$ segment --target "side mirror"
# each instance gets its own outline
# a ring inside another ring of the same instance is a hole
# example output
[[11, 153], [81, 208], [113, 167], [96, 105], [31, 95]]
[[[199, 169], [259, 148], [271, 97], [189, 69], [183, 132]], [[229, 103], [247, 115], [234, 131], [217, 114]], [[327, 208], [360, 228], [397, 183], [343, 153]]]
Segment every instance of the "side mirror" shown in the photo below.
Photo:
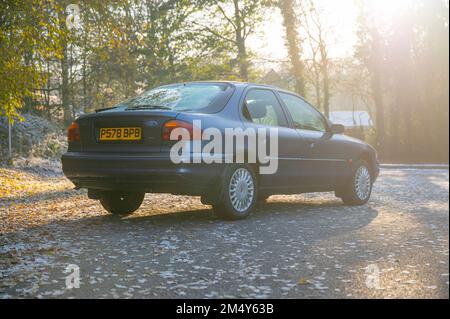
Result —
[[341, 124], [332, 124], [331, 127], [331, 133], [336, 134], [341, 134], [345, 132], [345, 126]]

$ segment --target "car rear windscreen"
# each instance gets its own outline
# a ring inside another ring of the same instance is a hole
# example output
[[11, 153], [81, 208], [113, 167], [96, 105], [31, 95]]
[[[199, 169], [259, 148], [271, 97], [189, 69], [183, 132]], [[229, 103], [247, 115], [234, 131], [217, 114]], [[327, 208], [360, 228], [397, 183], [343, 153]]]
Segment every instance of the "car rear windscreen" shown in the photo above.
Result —
[[232, 85], [224, 83], [188, 83], [184, 84], [177, 84], [158, 87], [145, 92], [120, 104], [120, 106], [125, 106], [127, 110], [152, 109], [165, 109], [174, 111], [185, 112], [215, 113], [221, 110], [226, 104], [234, 89]]

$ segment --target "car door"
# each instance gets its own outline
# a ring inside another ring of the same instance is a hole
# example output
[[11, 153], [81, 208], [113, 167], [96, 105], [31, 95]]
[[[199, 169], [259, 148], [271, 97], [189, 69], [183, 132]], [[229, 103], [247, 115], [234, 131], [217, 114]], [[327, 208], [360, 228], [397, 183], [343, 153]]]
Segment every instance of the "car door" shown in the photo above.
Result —
[[242, 114], [244, 123], [247, 128], [252, 128], [256, 130], [263, 127], [267, 130], [271, 128], [276, 128], [278, 132], [278, 154], [270, 154], [271, 158], [278, 161], [278, 168], [275, 174], [260, 175], [259, 183], [262, 190], [266, 189], [270, 194], [270, 190], [291, 188], [298, 184], [296, 167], [294, 159], [298, 157], [298, 152], [294, 146], [298, 143], [298, 135], [295, 129], [289, 127], [288, 119], [276, 95], [272, 90], [263, 88], [251, 88], [246, 92], [242, 108]]
[[295, 95], [283, 92], [279, 92], [280, 97], [285, 105], [300, 139], [304, 142], [299, 145], [299, 158], [300, 178], [304, 181], [307, 186], [320, 187], [329, 187], [335, 185], [341, 174], [346, 171], [346, 160], [342, 156], [342, 152], [337, 152], [338, 143], [333, 139], [333, 135], [329, 130], [328, 123], [324, 116], [316, 109], [301, 98]]

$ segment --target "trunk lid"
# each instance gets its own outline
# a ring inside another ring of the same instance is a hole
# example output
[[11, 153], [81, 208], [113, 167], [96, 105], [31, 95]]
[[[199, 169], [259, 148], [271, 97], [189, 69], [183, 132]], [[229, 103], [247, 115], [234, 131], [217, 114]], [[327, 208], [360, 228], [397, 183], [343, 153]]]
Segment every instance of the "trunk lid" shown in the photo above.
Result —
[[[81, 139], [81, 148], [83, 152], [122, 152], [126, 153], [147, 152], [160, 152], [162, 145], [162, 126], [168, 120], [176, 118], [178, 112], [162, 110], [131, 110], [127, 111], [106, 111], [81, 117], [78, 121], [80, 129]], [[124, 140], [100, 141], [100, 128], [135, 128], [141, 128], [141, 140]]]

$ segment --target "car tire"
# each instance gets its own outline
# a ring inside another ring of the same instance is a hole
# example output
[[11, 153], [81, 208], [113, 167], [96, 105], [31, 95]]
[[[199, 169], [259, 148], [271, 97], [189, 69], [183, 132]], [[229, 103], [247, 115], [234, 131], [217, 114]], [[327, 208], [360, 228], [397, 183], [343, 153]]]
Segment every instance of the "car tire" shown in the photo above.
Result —
[[101, 195], [100, 202], [104, 209], [110, 213], [114, 215], [125, 216], [131, 214], [139, 208], [143, 201], [145, 193], [141, 192], [129, 192], [109, 191], [111, 192], [106, 192]]
[[249, 166], [243, 165], [230, 165], [225, 171], [221, 186], [219, 202], [213, 204], [213, 208], [218, 217], [225, 220], [238, 220], [246, 218], [254, 208], [257, 200], [257, 180], [254, 171]]
[[366, 204], [370, 198], [372, 190], [373, 183], [373, 179], [369, 164], [365, 161], [362, 160], [357, 162], [352, 171], [352, 175], [348, 183], [343, 187], [335, 192], [337, 197], [340, 197], [346, 205], [357, 206]]

